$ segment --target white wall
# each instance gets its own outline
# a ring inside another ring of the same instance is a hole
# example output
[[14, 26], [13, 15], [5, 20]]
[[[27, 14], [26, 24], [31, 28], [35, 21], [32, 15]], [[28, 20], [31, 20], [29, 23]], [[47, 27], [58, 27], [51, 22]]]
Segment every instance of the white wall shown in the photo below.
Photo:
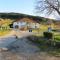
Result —
[[39, 28], [40, 26], [40, 24], [38, 23], [30, 23], [27, 25], [27, 23], [25, 22], [14, 22], [13, 25], [14, 29], [17, 24], [19, 27], [20, 28], [26, 26], [31, 26], [29, 27], [31, 28]]
[[14, 29], [17, 24], [19, 27], [20, 28], [24, 26], [26, 26], [26, 22], [14, 22], [13, 25]]

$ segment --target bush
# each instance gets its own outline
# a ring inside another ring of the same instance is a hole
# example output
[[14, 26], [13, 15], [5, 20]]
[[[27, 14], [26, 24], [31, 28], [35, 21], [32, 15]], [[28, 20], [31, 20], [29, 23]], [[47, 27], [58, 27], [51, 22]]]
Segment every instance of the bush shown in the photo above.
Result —
[[56, 48], [60, 48], [60, 42], [55, 42], [55, 46]]
[[52, 29], [53, 32], [60, 32], [60, 29]]
[[53, 37], [53, 33], [49, 32], [43, 32], [44, 38], [48, 39], [52, 39]]
[[53, 33], [54, 32], [58, 31], [56, 29], [52, 29]]

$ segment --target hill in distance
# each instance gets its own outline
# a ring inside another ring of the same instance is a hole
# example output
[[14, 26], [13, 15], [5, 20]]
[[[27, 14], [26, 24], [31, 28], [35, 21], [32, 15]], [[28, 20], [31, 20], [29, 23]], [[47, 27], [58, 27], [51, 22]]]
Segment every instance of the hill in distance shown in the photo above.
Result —
[[29, 18], [34, 20], [38, 22], [45, 22], [49, 20], [55, 21], [52, 19], [51, 19], [43, 17], [30, 15], [20, 13], [16, 13], [12, 12], [10, 13], [0, 13], [0, 18], [6, 19], [4, 18], [10, 19], [14, 19], [15, 20], [23, 18]]

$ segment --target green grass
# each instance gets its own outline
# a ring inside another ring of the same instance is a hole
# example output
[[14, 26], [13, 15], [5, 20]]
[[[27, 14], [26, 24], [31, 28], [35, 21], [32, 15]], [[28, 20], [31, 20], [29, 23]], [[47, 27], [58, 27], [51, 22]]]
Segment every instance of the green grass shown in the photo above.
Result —
[[[40, 45], [37, 46], [42, 50], [40, 51], [45, 51], [49, 54], [53, 55], [54, 56], [60, 56], [60, 48], [55, 48], [57, 47], [52, 46], [54, 43], [55, 42], [60, 42], [60, 32], [52, 32], [54, 36], [53, 35], [54, 39], [52, 39], [52, 44], [51, 46], [51, 43], [48, 41], [47, 41], [44, 39], [39, 38], [40, 37], [42, 36], [43, 38], [43, 32], [47, 31], [47, 27], [42, 25], [39, 29], [40, 30], [34, 30], [32, 31], [38, 33], [33, 36], [38, 37], [38, 38], [38, 40], [34, 40], [32, 41]], [[49, 44], [46, 44], [47, 43]]]
[[[40, 44], [38, 47], [43, 51], [46, 51], [49, 54], [53, 55], [53, 56], [60, 56], [60, 48], [56, 48], [57, 47], [51, 46], [51, 43], [46, 41], [45, 39], [38, 38], [38, 40], [35, 41], [35, 43]], [[52, 39], [52, 44], [54, 44], [54, 42], [60, 42], [60, 32], [53, 32], [53, 35], [54, 35], [54, 40]], [[43, 37], [43, 33], [44, 31], [47, 31], [47, 28], [46, 29], [42, 28], [42, 29], [39, 29], [39, 33], [38, 33], [38, 30], [36, 30], [32, 32], [37, 32], [37, 34], [33, 35], [37, 37], [41, 37], [42, 36]], [[40, 34], [42, 32], [42, 34]], [[45, 43], [48, 43], [48, 44]], [[48, 45], [48, 44], [50, 44]]]

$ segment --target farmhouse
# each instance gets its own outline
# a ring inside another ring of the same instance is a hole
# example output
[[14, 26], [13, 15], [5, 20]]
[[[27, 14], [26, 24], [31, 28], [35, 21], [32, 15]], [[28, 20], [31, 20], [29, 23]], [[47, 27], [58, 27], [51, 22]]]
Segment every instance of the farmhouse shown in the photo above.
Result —
[[24, 18], [16, 20], [13, 24], [13, 28], [17, 28], [21, 30], [21, 29], [23, 30], [27, 29], [25, 30], [32, 28], [30, 29], [35, 29], [39, 28], [39, 25], [41, 25], [32, 19], [28, 18]]

